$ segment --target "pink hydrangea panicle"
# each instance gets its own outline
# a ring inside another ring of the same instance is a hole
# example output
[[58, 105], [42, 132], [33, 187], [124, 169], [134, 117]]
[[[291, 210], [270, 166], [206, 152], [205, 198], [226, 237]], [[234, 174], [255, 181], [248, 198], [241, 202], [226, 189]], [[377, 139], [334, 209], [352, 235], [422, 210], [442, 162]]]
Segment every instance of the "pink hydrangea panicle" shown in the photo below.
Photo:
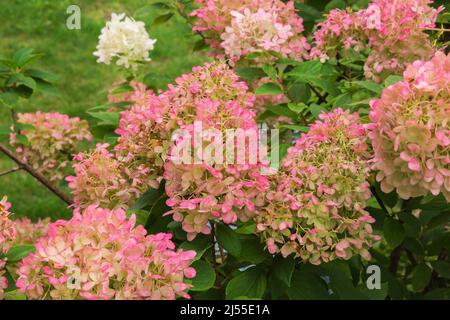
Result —
[[11, 243], [15, 240], [16, 236], [16, 231], [14, 222], [10, 218], [11, 213], [9, 211], [11, 204], [7, 201], [7, 197], [3, 197], [0, 203], [0, 300], [2, 300], [4, 296], [4, 292], [7, 287], [8, 289], [8, 281], [5, 275], [5, 271], [6, 259], [2, 259], [1, 256], [6, 253], [11, 247]]
[[28, 245], [33, 245], [37, 239], [46, 235], [47, 233], [48, 227], [50, 223], [50, 218], [40, 219], [36, 222], [32, 222], [28, 217], [22, 217], [24, 218], [15, 219], [14, 222], [16, 232], [16, 236], [13, 242], [13, 245], [25, 244]]
[[163, 172], [163, 164], [167, 156], [168, 149], [171, 142], [171, 133], [176, 128], [177, 124], [169, 112], [170, 110], [170, 101], [168, 96], [164, 94], [156, 95], [151, 91], [147, 91], [141, 94], [140, 99], [128, 110], [121, 112], [121, 117], [119, 127], [116, 132], [119, 136], [117, 145], [115, 148], [117, 158], [125, 166], [133, 171], [140, 170], [146, 171], [147, 181], [148, 185], [157, 189], [162, 178]]
[[377, 82], [381, 81], [391, 74], [401, 74], [405, 69], [408, 64], [416, 60], [427, 60], [431, 58], [435, 51], [427, 34], [424, 32], [426, 28], [431, 28], [435, 27], [435, 23], [438, 13], [443, 10], [443, 6], [435, 10], [431, 5], [433, 0], [404, 0], [400, 1], [384, 0], [373, 0], [366, 9], [361, 10], [358, 14], [361, 23], [361, 27], [368, 39], [368, 45], [372, 50], [364, 67], [366, 77], [372, 79]]
[[11, 246], [11, 242], [15, 240], [16, 236], [16, 231], [14, 222], [11, 219], [11, 214], [8, 210], [11, 208], [11, 204], [7, 201], [7, 197], [5, 195], [0, 202], [0, 253], [6, 253]]
[[[210, 234], [210, 220], [220, 220], [227, 224], [234, 223], [239, 219], [245, 221], [255, 214], [262, 200], [261, 194], [267, 184], [267, 179], [259, 172], [263, 165], [258, 158], [250, 164], [250, 143], [245, 143], [242, 149], [237, 149], [237, 139], [233, 139], [232, 144], [235, 159], [227, 160], [226, 149], [226, 132], [235, 129], [240, 129], [243, 134], [254, 133], [254, 143], [258, 141], [258, 129], [252, 109], [255, 97], [247, 91], [247, 86], [223, 63], [217, 62], [199, 67], [195, 67], [192, 73], [182, 76], [176, 80], [176, 85], [170, 87], [172, 108], [182, 133], [175, 140], [169, 152], [169, 157], [164, 166], [164, 173], [166, 192], [169, 197], [167, 204], [173, 209], [169, 212], [175, 221], [182, 222], [183, 229], [188, 233], [188, 239], [192, 240], [199, 233]], [[204, 151], [212, 147], [222, 156], [221, 161], [207, 152], [200, 152], [194, 138], [197, 124], [201, 125], [200, 143]], [[181, 146], [189, 146], [189, 150], [193, 150], [186, 161], [176, 152]], [[243, 162], [239, 164], [236, 159], [238, 152], [244, 157]], [[208, 134], [213, 131], [219, 133], [219, 137]]]
[[66, 178], [74, 196], [74, 204], [75, 208], [85, 208], [92, 204], [96, 204], [104, 208], [127, 208], [131, 205], [151, 186], [148, 177], [150, 170], [142, 165], [138, 165], [134, 167], [128, 167], [127, 163], [119, 161], [114, 154], [108, 151], [109, 144], [97, 144], [96, 148], [89, 152], [76, 155], [72, 164], [75, 174]]
[[381, 184], [381, 189], [386, 192], [396, 191], [402, 199], [406, 199], [425, 195], [429, 192], [435, 196], [442, 193], [449, 203], [450, 201], [450, 56], [438, 51], [430, 61], [416, 61], [407, 67], [403, 75], [403, 80], [387, 88], [383, 91], [380, 99], [376, 99], [371, 102], [371, 108], [370, 117], [373, 123], [370, 135], [374, 151], [374, 169], [378, 170], [377, 179]]
[[324, 62], [331, 58], [335, 59], [338, 56], [345, 56], [350, 49], [359, 52], [363, 51], [367, 46], [367, 39], [361, 27], [360, 17], [349, 9], [345, 10], [333, 9], [326, 15], [326, 19], [317, 25], [317, 30], [313, 33], [314, 46], [311, 50], [311, 57]]
[[19, 263], [18, 278], [16, 282], [19, 291], [31, 299], [172, 299], [179, 297], [190, 298], [186, 291], [191, 287], [184, 279], [195, 277], [196, 271], [189, 266], [196, 255], [195, 251], [176, 250], [170, 234], [161, 233], [147, 236], [145, 229], [140, 225], [135, 225], [136, 218], [133, 214], [128, 220], [123, 209], [111, 210], [89, 206], [82, 213], [76, 212], [70, 221], [60, 221], [50, 224], [47, 236], [38, 239], [36, 243], [36, 252], [30, 254]]
[[352, 114], [339, 108], [327, 114], [323, 113], [318, 121], [310, 126], [309, 132], [303, 135], [288, 152], [277, 175], [271, 177], [271, 185], [265, 195], [266, 205], [255, 217], [258, 232], [266, 243], [267, 249], [271, 254], [280, 253], [284, 256], [293, 254], [302, 261], [318, 264], [336, 259], [349, 259], [356, 253], [366, 260], [370, 259], [369, 249], [379, 237], [373, 234], [371, 224], [375, 221], [364, 209], [367, 200], [371, 195], [367, 180], [370, 174], [369, 157], [366, 129], [359, 121], [357, 113]]
[[21, 140], [17, 139], [17, 132], [12, 132], [10, 136], [10, 142], [11, 146], [15, 147], [17, 153], [21, 159], [29, 164], [37, 171], [47, 177], [50, 181], [55, 182], [62, 180], [65, 176], [67, 167], [70, 165], [70, 159], [71, 155], [77, 152], [78, 144], [84, 140], [91, 140], [92, 136], [89, 130], [88, 122], [77, 117], [71, 118], [66, 115], [55, 112], [47, 113], [38, 112], [34, 113], [18, 113], [18, 122], [27, 126], [20, 130], [20, 135], [24, 136], [27, 141], [26, 145], [22, 144]]
[[[307, 57], [310, 47], [306, 39], [302, 34], [303, 30], [303, 19], [297, 14], [293, 1], [285, 2], [278, 0], [195, 0], [201, 6], [191, 13], [198, 18], [192, 31], [203, 32], [207, 42], [214, 50], [214, 54], [219, 57], [226, 56], [232, 65], [250, 53], [271, 51], [276, 52], [285, 57], [300, 60]], [[260, 58], [260, 63], [266, 62], [274, 57]]]

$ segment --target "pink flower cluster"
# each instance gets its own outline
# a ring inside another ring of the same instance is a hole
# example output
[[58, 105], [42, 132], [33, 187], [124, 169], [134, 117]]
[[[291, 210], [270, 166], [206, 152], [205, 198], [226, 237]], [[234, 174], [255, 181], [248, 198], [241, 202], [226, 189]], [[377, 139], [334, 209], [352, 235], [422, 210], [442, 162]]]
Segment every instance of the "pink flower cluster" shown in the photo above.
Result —
[[0, 203], [0, 300], [2, 300], [4, 296], [4, 291], [8, 286], [8, 281], [5, 275], [5, 270], [6, 260], [2, 259], [1, 255], [7, 253], [11, 245], [11, 241], [15, 239], [16, 235], [16, 231], [14, 226], [14, 222], [10, 218], [10, 214], [9, 210], [11, 206], [11, 204], [7, 202], [7, 198], [3, 197]]
[[12, 243], [12, 245], [17, 245], [22, 244], [33, 245], [37, 239], [46, 235], [48, 230], [48, 227], [50, 223], [50, 218], [40, 219], [36, 222], [32, 222], [29, 218], [24, 217], [19, 219], [14, 220], [14, 225], [16, 233], [16, 237]]
[[163, 166], [171, 141], [171, 133], [177, 126], [175, 118], [171, 116], [170, 108], [171, 104], [168, 94], [154, 95], [150, 90], [141, 95], [139, 101], [128, 110], [121, 112], [121, 118], [119, 126], [116, 132], [119, 136], [117, 145], [115, 148], [117, 159], [132, 172], [146, 172], [146, 184], [154, 188], [158, 188], [163, 174]]
[[28, 142], [24, 146], [17, 138], [17, 133], [11, 133], [10, 138], [10, 144], [15, 147], [17, 152], [21, 159], [29, 164], [36, 170], [45, 176], [53, 182], [57, 182], [63, 179], [67, 168], [70, 163], [71, 155], [77, 151], [77, 147], [80, 142], [84, 140], [91, 140], [92, 136], [89, 130], [87, 121], [81, 120], [77, 117], [71, 118], [66, 115], [55, 112], [49, 113], [35, 112], [37, 113], [28, 113], [18, 114], [18, 123], [29, 125], [20, 130], [20, 135], [25, 136]]
[[200, 31], [205, 35], [207, 43], [214, 49], [216, 54], [220, 56], [224, 54], [233, 64], [250, 53], [273, 51], [285, 57], [301, 60], [306, 56], [310, 47], [305, 37], [301, 35], [303, 31], [303, 20], [296, 12], [293, 0], [286, 3], [279, 0], [195, 0], [201, 6], [191, 13], [198, 18], [193, 31]]
[[404, 73], [404, 79], [383, 91], [381, 98], [371, 102], [371, 110], [370, 117], [373, 123], [373, 127], [370, 134], [374, 150], [374, 166], [378, 171], [377, 180], [381, 182], [381, 187], [384, 192], [390, 192], [395, 189], [401, 198], [405, 199], [424, 195], [430, 192], [434, 195], [442, 193], [450, 203], [450, 56], [438, 51], [430, 61], [416, 61], [407, 67]]
[[143, 165], [139, 165], [134, 168], [129, 168], [127, 163], [122, 162], [117, 159], [114, 154], [108, 151], [108, 144], [97, 144], [96, 148], [86, 153], [80, 153], [74, 157], [73, 168], [75, 172], [75, 176], [69, 176], [66, 178], [74, 196], [74, 205], [76, 209], [81, 208], [85, 208], [90, 205], [95, 204], [101, 207], [114, 209], [119, 208], [127, 208], [143, 193], [149, 188], [148, 176], [151, 172]]
[[409, 63], [419, 59], [424, 60], [430, 59], [435, 50], [424, 30], [435, 26], [436, 15], [444, 8], [434, 9], [429, 5], [434, 1], [428, 0], [374, 0], [369, 4], [368, 8], [355, 12], [339, 10], [333, 10], [327, 15], [327, 19], [318, 25], [318, 29], [314, 35], [315, 48], [311, 49], [312, 57], [325, 61], [329, 58], [335, 58], [337, 54], [344, 55], [351, 49], [358, 51], [367, 47], [372, 49], [364, 66], [365, 77], [379, 82], [392, 74], [401, 74]]
[[189, 266], [196, 254], [195, 251], [175, 250], [170, 234], [146, 235], [145, 229], [141, 225], [135, 226], [135, 215], [128, 220], [124, 211], [120, 209], [116, 210], [102, 209], [90, 205], [82, 214], [75, 212], [73, 218], [68, 221], [61, 220], [50, 224], [47, 236], [39, 239], [36, 243], [36, 252], [29, 255], [19, 264], [18, 279], [16, 284], [20, 292], [33, 299], [174, 299], [178, 296], [190, 298], [186, 291], [191, 286], [185, 282], [185, 278], [195, 278], [196, 271]]
[[400, 1], [384, 0], [374, 0], [367, 8], [359, 13], [361, 16], [362, 26], [369, 40], [369, 44], [373, 52], [369, 57], [365, 65], [365, 76], [379, 82], [390, 74], [401, 74], [405, 69], [408, 64], [416, 60], [429, 60], [435, 51], [424, 29], [435, 27], [436, 18], [438, 14], [443, 8], [435, 9], [430, 6], [433, 2], [432, 0], [404, 0]]
[[[171, 159], [164, 164], [164, 176], [166, 183], [166, 192], [169, 197], [167, 204], [172, 207], [173, 220], [182, 222], [183, 228], [188, 234], [188, 239], [192, 240], [198, 233], [209, 234], [211, 229], [207, 221], [217, 219], [229, 224], [240, 220], [245, 221], [255, 214], [257, 205], [262, 204], [261, 194], [268, 181], [259, 172], [263, 165], [258, 159], [253, 164], [249, 162], [250, 143], [240, 147], [235, 139], [230, 142], [235, 149], [233, 159], [228, 159], [225, 151], [227, 148], [225, 138], [227, 130], [240, 129], [244, 133], [255, 133], [254, 140], [258, 141], [255, 113], [251, 109], [255, 99], [253, 95], [247, 92], [247, 87], [224, 63], [214, 63], [194, 68], [192, 73], [179, 78], [176, 85], [170, 87], [173, 107], [177, 115], [177, 123], [183, 132], [175, 141], [169, 155]], [[174, 151], [182, 144], [192, 147], [193, 153], [198, 159], [189, 163], [183, 162]], [[217, 161], [215, 157], [205, 151], [213, 146], [223, 157], [223, 162]], [[196, 146], [194, 138], [197, 123], [202, 125], [200, 141]], [[242, 164], [235, 160], [238, 153], [244, 157]], [[212, 129], [221, 136], [209, 135]], [[200, 146], [204, 152], [198, 151]]]
[[257, 224], [257, 230], [266, 243], [268, 251], [273, 254], [279, 252], [285, 257], [292, 254], [304, 261], [314, 264], [318, 264], [336, 259], [348, 259], [357, 253], [367, 260], [371, 259], [368, 249], [380, 238], [372, 233], [371, 223], [375, 221], [364, 209], [367, 200], [371, 195], [367, 180], [370, 172], [368, 147], [366, 143], [366, 129], [359, 121], [357, 113], [353, 114], [341, 109], [336, 109], [329, 113], [320, 115], [321, 120], [310, 126], [310, 132], [302, 135], [295, 145], [288, 150], [288, 154], [282, 163], [279, 173], [272, 178], [271, 186], [265, 195], [266, 205], [255, 217]]
[[349, 9], [345, 10], [333, 9], [326, 15], [326, 19], [317, 25], [317, 30], [313, 36], [315, 46], [311, 50], [311, 58], [318, 59], [323, 63], [329, 59], [334, 59], [338, 56], [345, 56], [351, 49], [357, 52], [363, 51], [367, 46], [367, 37], [365, 36], [361, 26], [360, 16], [354, 13]]

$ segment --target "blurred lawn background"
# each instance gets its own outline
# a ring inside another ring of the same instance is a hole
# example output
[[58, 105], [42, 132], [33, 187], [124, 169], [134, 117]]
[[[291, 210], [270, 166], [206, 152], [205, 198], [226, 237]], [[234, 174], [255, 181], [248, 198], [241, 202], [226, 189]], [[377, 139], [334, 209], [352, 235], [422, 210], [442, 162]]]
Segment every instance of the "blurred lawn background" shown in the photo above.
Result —
[[[33, 96], [27, 101], [22, 101], [17, 108], [17, 112], [54, 111], [87, 119], [86, 109], [105, 103], [107, 91], [113, 82], [124, 78], [124, 74], [113, 65], [97, 64], [93, 53], [97, 44], [100, 32], [112, 12], [125, 12], [132, 17], [136, 10], [152, 2], [141, 0], [57, 0], [2, 0], [0, 14], [0, 38], [1, 43], [0, 56], [11, 56], [18, 48], [29, 47], [46, 55], [36, 64], [38, 68], [52, 72], [58, 76], [58, 96], [44, 95], [39, 93]], [[200, 64], [206, 59], [202, 54], [192, 52], [193, 45], [197, 39], [192, 34], [188, 26], [181, 21], [173, 19], [165, 25], [151, 27], [151, 17], [146, 22], [147, 30], [152, 38], [157, 38], [155, 49], [151, 54], [152, 62], [146, 65], [145, 71], [157, 73], [166, 82], [171, 82], [176, 77], [190, 70], [192, 66]], [[0, 197], [7, 195], [16, 217], [27, 216], [34, 220], [40, 217], [49, 216], [53, 219], [68, 218], [71, 214], [64, 203], [24, 172], [16, 172], [0, 178]], [[81, 8], [81, 30], [69, 30], [66, 26], [66, 8], [73, 3]], [[4, 126], [10, 123], [9, 110], [0, 106], [0, 125]], [[0, 153], [0, 173], [16, 165]], [[8, 138], [2, 135], [1, 140], [5, 144]], [[159, 16], [156, 11], [154, 17]]]

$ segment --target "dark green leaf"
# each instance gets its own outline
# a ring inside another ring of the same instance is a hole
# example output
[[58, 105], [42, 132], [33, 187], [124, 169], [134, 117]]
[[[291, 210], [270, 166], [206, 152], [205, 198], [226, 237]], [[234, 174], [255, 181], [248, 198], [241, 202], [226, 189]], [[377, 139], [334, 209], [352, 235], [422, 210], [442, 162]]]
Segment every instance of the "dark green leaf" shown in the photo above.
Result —
[[450, 262], [444, 261], [437, 261], [433, 263], [433, 267], [439, 275], [440, 276], [447, 279], [450, 279]]
[[276, 277], [282, 281], [289, 287], [291, 286], [291, 281], [295, 266], [295, 260], [293, 256], [292, 255], [285, 258], [279, 255], [275, 257], [272, 267], [272, 271]]
[[329, 293], [324, 281], [317, 275], [302, 267], [300, 267], [300, 270], [296, 270], [293, 275], [292, 280], [291, 287], [288, 289], [287, 293], [290, 299], [295, 300], [326, 300], [331, 299], [331, 295]]
[[201, 235], [197, 235], [195, 239], [191, 241], [187, 241], [183, 242], [180, 246], [181, 249], [186, 250], [193, 250], [197, 252], [197, 254], [194, 260], [195, 261], [199, 260], [203, 255], [206, 251], [208, 249], [212, 246], [211, 239], [212, 238]]
[[223, 224], [216, 224], [216, 238], [220, 245], [232, 255], [236, 257], [239, 257], [242, 248], [240, 238], [232, 229], [227, 226]]
[[193, 287], [189, 291], [205, 291], [213, 287], [216, 279], [215, 269], [210, 264], [203, 260], [195, 261], [192, 266], [196, 271], [196, 277], [192, 279]]
[[394, 218], [386, 218], [384, 222], [383, 229], [384, 235], [386, 240], [391, 247], [394, 248], [401, 244], [404, 239], [405, 235], [405, 231], [403, 225], [397, 220], [392, 219]]
[[265, 72], [261, 69], [260, 68], [248, 67], [239, 67], [237, 68], [236, 69], [236, 73], [243, 79], [249, 82], [253, 82], [265, 76]]
[[229, 282], [226, 288], [226, 295], [227, 299], [232, 299], [240, 297], [257, 298], [262, 298], [266, 289], [267, 283], [265, 274], [263, 270], [257, 267], [252, 267], [240, 273]]
[[417, 265], [413, 271], [412, 278], [412, 283], [413, 289], [417, 291], [421, 290], [426, 287], [429, 282], [430, 282], [431, 274], [431, 269], [424, 263], [420, 263], [422, 264]]

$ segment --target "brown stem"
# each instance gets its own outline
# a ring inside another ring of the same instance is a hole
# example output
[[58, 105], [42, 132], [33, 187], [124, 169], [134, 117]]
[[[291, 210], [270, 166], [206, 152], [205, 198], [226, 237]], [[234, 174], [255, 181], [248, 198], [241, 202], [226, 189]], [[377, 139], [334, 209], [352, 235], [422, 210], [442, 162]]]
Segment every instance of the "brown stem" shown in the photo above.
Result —
[[326, 102], [325, 96], [321, 95], [319, 91], [313, 86], [308, 84], [309, 87], [314, 93], [318, 98], [318, 104], [320, 104], [324, 102]]
[[31, 175], [42, 184], [50, 191], [60, 198], [61, 200], [65, 202], [69, 205], [73, 205], [73, 201], [68, 197], [61, 191], [52, 185], [46, 178], [36, 171], [26, 163], [21, 161], [18, 157], [7, 148], [0, 143], [0, 152], [4, 153], [5, 155], [16, 163], [17, 163], [19, 167], [27, 172]]
[[19, 167], [15, 167], [17, 168], [13, 168], [11, 169], [0, 173], [0, 177], [7, 175], [11, 173], [13, 173], [21, 170], [23, 168]]
[[400, 245], [401, 246], [397, 246], [392, 252], [390, 256], [390, 264], [389, 269], [391, 273], [395, 276], [395, 275], [397, 271], [403, 247]]

